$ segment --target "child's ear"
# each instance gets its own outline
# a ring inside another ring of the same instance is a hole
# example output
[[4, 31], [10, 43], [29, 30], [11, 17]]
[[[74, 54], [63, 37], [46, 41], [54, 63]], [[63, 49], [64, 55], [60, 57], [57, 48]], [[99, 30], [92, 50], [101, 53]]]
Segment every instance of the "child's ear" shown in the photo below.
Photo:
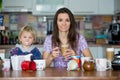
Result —
[[36, 41], [34, 38], [33, 44], [37, 42]]

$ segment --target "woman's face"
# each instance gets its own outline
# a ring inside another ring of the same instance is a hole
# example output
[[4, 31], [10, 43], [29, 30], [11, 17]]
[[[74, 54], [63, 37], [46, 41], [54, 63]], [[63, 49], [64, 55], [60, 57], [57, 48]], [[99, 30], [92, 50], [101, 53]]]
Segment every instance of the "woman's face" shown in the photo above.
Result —
[[31, 46], [31, 45], [34, 41], [34, 37], [33, 36], [30, 32], [24, 31], [23, 32], [21, 36], [20, 35], [20, 40], [23, 46]]
[[65, 32], [69, 31], [70, 25], [70, 19], [68, 14], [66, 13], [60, 13], [59, 15], [58, 13], [57, 22], [57, 23], [59, 31], [64, 32]]

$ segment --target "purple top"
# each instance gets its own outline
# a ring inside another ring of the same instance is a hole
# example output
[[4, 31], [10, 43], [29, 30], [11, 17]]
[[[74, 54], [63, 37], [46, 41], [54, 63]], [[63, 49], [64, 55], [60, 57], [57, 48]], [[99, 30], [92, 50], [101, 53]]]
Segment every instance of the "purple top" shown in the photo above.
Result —
[[[78, 44], [77, 54], [81, 56], [82, 50], [86, 49], [87, 47], [88, 49], [88, 45], [83, 35], [80, 34], [79, 40], [77, 41], [79, 41]], [[46, 52], [47, 52], [51, 53], [52, 51], [52, 38], [51, 40], [52, 36], [53, 35], [50, 35], [46, 37], [43, 47], [43, 51]], [[60, 55], [58, 58], [54, 59], [53, 64], [54, 62], [54, 67], [67, 67], [67, 62], [69, 61], [64, 61], [62, 56]]]

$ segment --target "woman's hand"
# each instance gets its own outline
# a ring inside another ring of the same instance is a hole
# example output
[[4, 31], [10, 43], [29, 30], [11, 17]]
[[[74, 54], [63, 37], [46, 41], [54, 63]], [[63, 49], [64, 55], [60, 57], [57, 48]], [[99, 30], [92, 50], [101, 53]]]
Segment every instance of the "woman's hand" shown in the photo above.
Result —
[[51, 55], [53, 59], [57, 58], [59, 56], [60, 52], [60, 51], [59, 47], [56, 47], [52, 49], [52, 54]]
[[73, 51], [75, 50], [67, 49], [65, 50], [65, 54], [63, 54], [63, 55], [65, 59], [65, 60], [69, 60], [71, 56], [75, 56], [77, 54]]

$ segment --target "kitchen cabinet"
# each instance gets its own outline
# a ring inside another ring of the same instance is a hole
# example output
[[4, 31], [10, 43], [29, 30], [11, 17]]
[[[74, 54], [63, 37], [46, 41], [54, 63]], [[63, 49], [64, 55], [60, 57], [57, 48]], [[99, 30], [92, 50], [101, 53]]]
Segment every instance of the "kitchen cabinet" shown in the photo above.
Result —
[[97, 15], [95, 14], [100, 15], [113, 15], [114, 13], [114, 0], [67, 0], [66, 2], [68, 3], [66, 4], [69, 9], [76, 15]]
[[32, 0], [34, 1], [33, 4], [34, 5], [33, 8], [33, 13], [32, 11], [33, 15], [54, 15], [56, 11], [60, 8], [64, 6], [64, 0]]
[[98, 48], [96, 47], [89, 47], [90, 50], [94, 59], [98, 58], [97, 57], [98, 52]]
[[66, 0], [66, 4], [67, 2], [66, 7], [67, 7], [74, 13], [72, 14], [79, 15], [84, 15], [97, 14], [98, 12], [98, 0]]
[[115, 13], [120, 13], [120, 0], [114, 0], [115, 2]]
[[54, 15], [57, 10], [62, 7], [66, 7], [68, 8], [72, 11], [74, 15], [113, 15], [114, 13], [114, 0], [50, 0], [52, 1], [48, 0], [33, 0], [33, 12], [32, 10], [33, 15]]
[[26, 12], [30, 11], [31, 13], [33, 6], [33, 0], [28, 0], [30, 1], [26, 0], [2, 0], [2, 12]]
[[90, 50], [94, 58], [94, 59], [99, 58], [105, 58], [106, 56], [105, 48], [101, 46], [92, 46], [94, 47], [89, 47]]
[[106, 51], [105, 47], [99, 46], [98, 47], [98, 53], [97, 57], [100, 58], [106, 58]]
[[99, 2], [98, 13], [101, 14], [106, 15], [104, 14], [110, 15], [108, 14], [113, 15], [114, 13], [114, 0], [99, 0]]

